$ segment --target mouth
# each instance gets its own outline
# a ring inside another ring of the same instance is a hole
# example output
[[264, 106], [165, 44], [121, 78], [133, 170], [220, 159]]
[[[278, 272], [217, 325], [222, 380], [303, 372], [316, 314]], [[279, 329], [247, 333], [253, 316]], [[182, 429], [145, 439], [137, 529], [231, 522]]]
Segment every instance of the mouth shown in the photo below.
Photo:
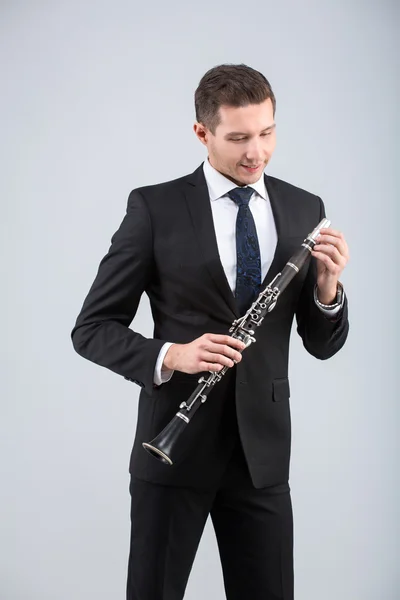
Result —
[[249, 166], [241, 164], [240, 166], [247, 172], [250, 173], [255, 173], [259, 170], [261, 165]]

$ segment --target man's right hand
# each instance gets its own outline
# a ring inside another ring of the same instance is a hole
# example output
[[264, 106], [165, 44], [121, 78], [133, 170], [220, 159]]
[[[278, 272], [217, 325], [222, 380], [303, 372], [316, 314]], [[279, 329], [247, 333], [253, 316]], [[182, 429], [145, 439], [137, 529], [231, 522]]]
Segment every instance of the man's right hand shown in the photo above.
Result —
[[173, 344], [168, 350], [164, 358], [163, 365], [163, 369], [177, 370], [189, 374], [194, 374], [206, 371], [218, 372], [225, 366], [232, 367], [242, 359], [241, 351], [246, 347], [243, 342], [228, 335], [212, 334], [207, 333], [189, 343], [185, 344]]

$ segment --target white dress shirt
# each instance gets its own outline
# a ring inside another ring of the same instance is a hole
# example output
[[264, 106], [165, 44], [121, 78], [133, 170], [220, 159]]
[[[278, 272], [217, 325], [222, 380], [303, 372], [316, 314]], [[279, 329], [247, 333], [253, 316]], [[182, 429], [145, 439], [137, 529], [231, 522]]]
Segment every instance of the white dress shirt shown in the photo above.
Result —
[[[215, 169], [214, 169], [207, 158], [203, 165], [204, 173], [208, 189], [219, 254], [227, 279], [233, 293], [236, 286], [236, 220], [239, 206], [226, 194], [238, 186]], [[273, 260], [277, 243], [277, 232], [270, 202], [265, 184], [263, 172], [258, 181], [250, 185], [255, 190], [250, 199], [249, 204], [255, 223], [259, 244], [261, 261], [262, 281], [265, 277]], [[159, 385], [168, 381], [172, 376], [173, 370], [162, 368], [163, 361], [166, 353], [172, 344], [168, 342], [162, 346], [156, 364], [154, 374], [154, 384]], [[328, 310], [318, 307], [326, 314], [332, 316], [340, 310], [340, 306], [335, 309]]]

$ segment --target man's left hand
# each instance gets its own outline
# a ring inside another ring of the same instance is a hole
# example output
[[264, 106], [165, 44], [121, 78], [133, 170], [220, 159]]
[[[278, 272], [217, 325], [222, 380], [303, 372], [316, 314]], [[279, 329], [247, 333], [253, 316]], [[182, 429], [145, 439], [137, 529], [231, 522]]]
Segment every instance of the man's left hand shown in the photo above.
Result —
[[349, 259], [349, 250], [343, 234], [340, 232], [331, 228], [323, 228], [317, 239], [317, 243], [314, 248], [311, 254], [317, 259], [317, 292], [319, 301], [324, 304], [330, 304], [335, 300], [337, 292], [337, 284], [342, 272], [346, 265]]

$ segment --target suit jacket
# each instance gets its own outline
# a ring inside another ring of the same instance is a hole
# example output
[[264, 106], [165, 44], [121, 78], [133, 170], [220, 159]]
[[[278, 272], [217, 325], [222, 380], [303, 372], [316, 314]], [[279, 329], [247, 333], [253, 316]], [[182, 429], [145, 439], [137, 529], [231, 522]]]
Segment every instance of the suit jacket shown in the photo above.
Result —
[[[137, 477], [162, 484], [203, 487], [211, 485], [221, 476], [239, 434], [255, 488], [288, 482], [291, 439], [288, 368], [289, 340], [293, 319], [296, 314], [298, 331], [308, 352], [320, 359], [328, 359], [344, 345], [348, 332], [347, 301], [335, 320], [328, 319], [314, 303], [313, 294], [316, 277], [316, 264], [314, 259], [298, 273], [280, 297], [274, 310], [266, 316], [256, 333], [257, 342], [245, 350], [242, 361], [229, 371], [211, 392], [208, 401], [199, 409], [182, 436], [181, 459], [169, 466], [159, 462], [142, 448], [142, 441], [151, 441], [164, 427], [177, 411], [180, 402], [187, 399], [195, 388], [199, 374], [189, 375], [176, 371], [169, 382], [157, 387], [153, 382], [155, 364], [163, 342], [187, 343], [206, 333], [227, 334], [233, 320], [240, 316], [219, 257], [207, 186], [201, 164], [192, 174], [172, 181], [133, 190], [128, 199], [126, 214], [119, 228], [112, 237], [109, 250], [102, 260], [71, 334], [74, 348], [82, 356], [141, 386], [136, 432], [130, 463], [130, 471]], [[264, 175], [278, 234], [278, 241], [271, 267], [263, 282], [263, 288], [280, 271], [286, 262], [325, 215], [322, 201], [319, 197], [276, 178]], [[148, 339], [129, 328], [143, 292], [149, 297], [154, 324], [154, 339]]]

